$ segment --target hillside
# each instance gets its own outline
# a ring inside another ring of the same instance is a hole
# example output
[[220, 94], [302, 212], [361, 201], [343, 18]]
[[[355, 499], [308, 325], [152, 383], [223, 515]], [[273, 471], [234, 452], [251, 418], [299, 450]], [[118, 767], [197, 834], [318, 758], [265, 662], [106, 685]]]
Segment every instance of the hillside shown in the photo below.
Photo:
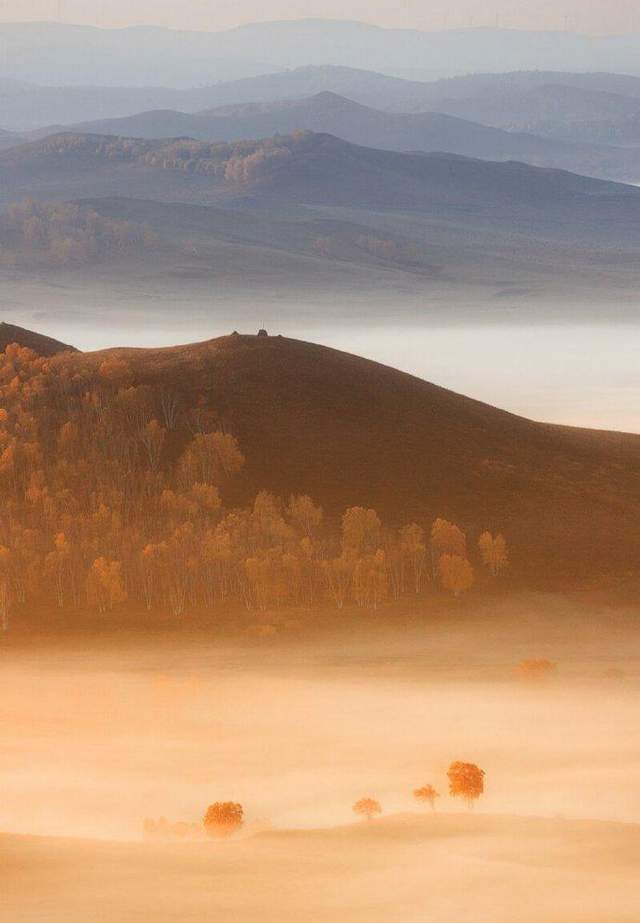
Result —
[[480, 74], [429, 82], [401, 78], [374, 71], [338, 65], [309, 65], [193, 88], [175, 89], [168, 87], [50, 86], [0, 79], [3, 103], [3, 125], [25, 131], [43, 130], [48, 125], [68, 126], [96, 120], [118, 119], [148, 111], [169, 110], [193, 114], [209, 109], [255, 103], [267, 103], [313, 96], [325, 92], [331, 92], [366, 106], [384, 110], [414, 112], [429, 110], [455, 113], [455, 105], [470, 107], [474, 99], [478, 104], [478, 110], [465, 109], [465, 117], [480, 122], [494, 108], [498, 113], [498, 126], [509, 127], [509, 121], [500, 113], [499, 101], [504, 99], [506, 110], [516, 119], [521, 115], [510, 103], [551, 87], [572, 89], [605, 104], [602, 116], [608, 115], [607, 97], [623, 98], [630, 102], [640, 97], [640, 78], [610, 73], [564, 73], [560, 71], [526, 71], [501, 74]]
[[[0, 848], [9, 861], [4, 873], [4, 902], [13, 919], [36, 923], [62, 916], [67, 923], [83, 922], [94, 912], [96, 891], [100, 893], [101, 904], [114, 920], [135, 920], [140, 905], [160, 923], [205, 919], [217, 922], [228, 919], [230, 906], [246, 920], [259, 918], [267, 923], [296, 923], [308, 916], [310, 904], [317, 923], [387, 923], [398, 918], [395, 908], [402, 907], [402, 915], [427, 904], [435, 920], [467, 919], [511, 923], [515, 904], [521, 923], [537, 923], [541, 918], [558, 923], [569, 923], [580, 916], [587, 898], [595, 919], [623, 923], [633, 918], [636, 885], [633, 870], [639, 854], [639, 825], [555, 819], [453, 814], [431, 817], [409, 814], [384, 817], [373, 822], [315, 830], [270, 830], [227, 843], [143, 843], [1, 835]], [[458, 861], [454, 869], [447, 860], [453, 853]]]
[[435, 112], [408, 114], [388, 112], [362, 105], [331, 92], [324, 92], [304, 99], [223, 107], [192, 115], [172, 110], [151, 111], [120, 119], [94, 121], [73, 126], [74, 132], [152, 139], [168, 139], [186, 136], [205, 141], [228, 142], [290, 134], [299, 130], [330, 134], [361, 146], [398, 151], [439, 151], [496, 161], [517, 160], [540, 166], [572, 170], [579, 173], [632, 182], [640, 179], [640, 153], [611, 148], [567, 143], [520, 132], [510, 132]]
[[494, 93], [486, 92], [464, 98], [435, 98], [428, 106], [461, 118], [472, 118], [484, 124], [514, 131], [523, 131], [546, 137], [584, 144], [603, 145], [637, 145], [640, 141], [640, 98], [637, 94], [628, 96], [585, 87], [578, 87], [553, 82], [554, 75], [549, 75], [549, 83], [521, 90], [504, 87]]
[[0, 354], [5, 350], [7, 346], [14, 343], [32, 350], [41, 356], [52, 356], [64, 352], [75, 351], [75, 348], [39, 333], [2, 321], [0, 321]]
[[[285, 498], [292, 494], [308, 494], [323, 506], [328, 517], [338, 517], [347, 506], [360, 505], [376, 509], [386, 523], [397, 525], [414, 520], [426, 526], [439, 515], [460, 523], [473, 536], [486, 527], [507, 534], [519, 572], [539, 586], [554, 578], [582, 581], [611, 570], [636, 567], [640, 530], [640, 504], [636, 490], [637, 468], [640, 463], [640, 437], [567, 429], [528, 421], [380, 365], [324, 347], [279, 337], [230, 336], [199, 344], [159, 350], [119, 350], [65, 357], [64, 367], [98, 371], [105, 365], [124, 363], [129, 381], [151, 388], [154, 395], [175, 394], [180, 407], [193, 407], [198, 401], [212, 412], [217, 424], [236, 437], [246, 461], [243, 469], [224, 489], [225, 504], [247, 503], [263, 488]], [[48, 414], [45, 402], [37, 413]]]
[[168, 87], [50, 86], [0, 79], [3, 103], [3, 123], [25, 131], [41, 130], [51, 125], [67, 126], [92, 120], [121, 118], [152, 110], [171, 110], [189, 113], [231, 105], [292, 99], [328, 91], [340, 94], [363, 104], [382, 108], [411, 107], [414, 100], [421, 100], [428, 91], [427, 85], [366, 70], [330, 65], [307, 66], [192, 88], [176, 89]]
[[613, 204], [621, 222], [639, 208], [640, 194], [633, 188], [565, 172], [535, 168], [518, 162], [497, 163], [445, 154], [408, 154], [357, 146], [326, 134], [299, 132], [288, 136], [230, 144], [199, 142], [186, 139], [156, 141], [67, 133], [27, 144], [0, 154], [0, 180], [5, 189], [4, 201], [26, 195], [50, 200], [111, 195], [210, 204], [264, 194], [272, 201], [396, 208], [420, 211], [450, 207], [455, 209], [516, 208], [519, 222], [528, 208], [541, 215], [543, 205], [551, 218], [559, 211], [584, 222], [584, 209], [592, 206], [602, 215]]
[[[137, 247], [128, 267], [96, 272], [71, 286], [129, 286], [122, 298], [139, 301], [142, 273], [146, 292], [153, 285], [159, 299], [196, 297], [210, 302], [211, 285], [254, 302], [291, 293], [297, 298], [338, 292], [348, 306], [355, 294], [388, 292], [394, 301], [399, 293], [431, 293], [436, 278], [446, 299], [452, 286], [470, 286], [475, 294], [511, 289], [592, 299], [594, 291], [630, 292], [636, 284], [640, 238], [640, 192], [632, 187], [510, 161], [499, 163], [445, 154], [409, 154], [361, 147], [326, 134], [301, 133], [259, 141], [227, 144], [186, 140], [155, 141], [66, 133], [0, 153], [0, 208], [30, 197], [41, 203], [79, 202], [113, 223], [130, 222], [151, 230], [160, 243], [162, 252]], [[83, 309], [101, 295], [87, 297], [84, 290], [78, 292]], [[385, 267], [379, 274], [369, 272], [373, 262]], [[7, 282], [19, 286], [24, 276], [11, 276]]]

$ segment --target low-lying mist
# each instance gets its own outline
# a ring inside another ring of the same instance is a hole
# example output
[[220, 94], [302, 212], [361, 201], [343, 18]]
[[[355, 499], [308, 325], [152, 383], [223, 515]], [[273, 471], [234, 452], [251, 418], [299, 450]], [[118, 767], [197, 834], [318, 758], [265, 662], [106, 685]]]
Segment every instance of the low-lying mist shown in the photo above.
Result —
[[[405, 634], [368, 628], [331, 641], [218, 643], [204, 639], [109, 640], [93, 647], [86, 641], [27, 650], [0, 650], [0, 786], [0, 829], [15, 832], [139, 840], [145, 816], [197, 823], [212, 800], [234, 800], [244, 804], [248, 827], [325, 827], [352, 822], [352, 802], [366, 794], [377, 797], [385, 814], [418, 809], [411, 794], [416, 787], [432, 782], [441, 794], [439, 811], [465, 810], [447, 796], [446, 770], [453, 760], [474, 761], [486, 771], [486, 790], [476, 811], [640, 822], [640, 796], [636, 782], [640, 765], [637, 742], [637, 654], [631, 626], [583, 619], [543, 600], [489, 620], [479, 611], [477, 625], [451, 623]], [[514, 678], [513, 667], [524, 658], [546, 656], [557, 664], [556, 675], [546, 683], [525, 683]], [[543, 621], [535, 607], [548, 610]]]

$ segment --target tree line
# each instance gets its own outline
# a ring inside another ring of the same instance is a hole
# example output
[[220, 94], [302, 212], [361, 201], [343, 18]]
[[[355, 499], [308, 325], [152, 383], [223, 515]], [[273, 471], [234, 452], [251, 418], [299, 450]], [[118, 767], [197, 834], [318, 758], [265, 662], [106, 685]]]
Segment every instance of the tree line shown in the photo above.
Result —
[[159, 239], [150, 229], [126, 220], [118, 220], [102, 216], [93, 209], [73, 204], [47, 204], [28, 200], [22, 203], [10, 205], [0, 217], [0, 265], [10, 268], [57, 267], [91, 264], [122, 254], [155, 248]]
[[180, 617], [189, 611], [214, 611], [229, 604], [257, 610], [325, 605], [375, 608], [405, 595], [420, 596], [432, 585], [458, 598], [472, 587], [479, 567], [497, 578], [509, 564], [504, 536], [483, 532], [472, 549], [460, 527], [440, 517], [430, 524], [409, 523], [396, 529], [384, 525], [375, 510], [357, 506], [347, 509], [339, 520], [329, 518], [312, 498], [300, 494], [281, 499], [263, 489], [246, 508], [226, 508], [224, 493], [246, 463], [237, 439], [220, 425], [210, 400], [136, 383], [130, 364], [115, 353], [100, 363], [79, 355], [44, 358], [13, 344], [0, 357], [0, 625], [6, 630], [12, 616], [33, 606], [72, 611], [90, 608], [106, 617], [121, 606]]
[[40, 146], [44, 154], [89, 157], [118, 162], [137, 163], [163, 170], [213, 177], [232, 186], [252, 184], [268, 184], [279, 168], [316, 143], [312, 132], [300, 130], [289, 135], [257, 140], [243, 140], [231, 143], [200, 141], [188, 138], [161, 140], [109, 137], [71, 133], [65, 133], [45, 139]]

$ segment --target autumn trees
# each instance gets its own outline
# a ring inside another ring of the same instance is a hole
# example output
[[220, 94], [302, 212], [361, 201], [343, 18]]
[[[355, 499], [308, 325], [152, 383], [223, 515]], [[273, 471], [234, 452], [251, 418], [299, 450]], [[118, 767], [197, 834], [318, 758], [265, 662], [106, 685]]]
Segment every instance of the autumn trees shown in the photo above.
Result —
[[242, 825], [244, 812], [241, 804], [232, 802], [215, 802], [207, 808], [203, 821], [204, 828], [208, 835], [212, 837], [227, 837], [239, 830]]
[[456, 761], [451, 764], [447, 773], [449, 781], [449, 792], [452, 797], [463, 799], [470, 808], [484, 791], [484, 780], [485, 772], [473, 763]]
[[479, 536], [478, 545], [482, 561], [489, 570], [492, 576], [497, 576], [504, 572], [508, 564], [508, 556], [506, 542], [503, 535], [499, 534], [493, 536], [490, 532], [486, 531]]
[[[62, 610], [90, 609], [109, 619], [126, 603], [128, 611], [160, 613], [176, 618], [229, 605], [265, 612], [293, 607], [306, 610], [319, 605], [374, 610], [390, 601], [440, 590], [458, 598], [483, 577], [480, 564], [474, 569], [471, 543], [459, 526], [442, 518], [430, 524], [385, 525], [376, 511], [365, 506], [350, 506], [341, 516], [329, 515], [309, 495], [297, 494], [282, 498], [263, 489], [245, 506], [228, 505], [228, 498], [245, 465], [242, 447], [217, 416], [214, 396], [181, 390], [177, 383], [156, 387], [143, 377], [126, 352], [113, 351], [98, 358], [63, 355], [46, 359], [15, 345], [0, 353], [0, 626], [8, 627], [13, 612], [40, 607]], [[503, 572], [508, 558], [504, 538], [484, 532], [477, 543], [481, 562], [490, 570], [485, 580]]]
[[103, 217], [93, 209], [79, 205], [42, 203], [29, 200], [21, 203], [10, 205], [0, 217], [0, 264], [8, 267], [29, 268], [40, 266], [59, 267], [90, 264], [122, 253], [153, 248], [159, 243], [151, 230], [128, 221]]
[[436, 799], [440, 797], [434, 786], [430, 784], [428, 784], [414, 790], [414, 797], [418, 802], [429, 805], [433, 811], [435, 809]]
[[371, 797], [365, 797], [355, 802], [352, 809], [355, 814], [370, 821], [376, 816], [382, 813], [382, 809], [380, 803], [375, 799]]

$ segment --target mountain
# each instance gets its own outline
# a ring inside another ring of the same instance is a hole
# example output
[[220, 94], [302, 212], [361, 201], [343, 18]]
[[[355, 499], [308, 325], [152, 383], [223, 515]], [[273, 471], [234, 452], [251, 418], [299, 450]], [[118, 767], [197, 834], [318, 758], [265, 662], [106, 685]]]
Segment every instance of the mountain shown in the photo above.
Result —
[[90, 120], [122, 118], [150, 110], [170, 109], [188, 113], [229, 105], [292, 99], [328, 91], [342, 95], [361, 103], [382, 108], [418, 108], [428, 88], [425, 84], [364, 70], [329, 65], [325, 66], [307, 66], [194, 88], [178, 89], [166, 87], [50, 86], [0, 79], [0, 96], [4, 123], [20, 130], [35, 130], [52, 124], [69, 125]]
[[[524, 90], [508, 88], [498, 81], [499, 88], [491, 93], [487, 85], [482, 92], [475, 81], [463, 81], [455, 86], [458, 91], [464, 86], [479, 95], [455, 96], [438, 95], [434, 84], [434, 94], [428, 106], [458, 117], [467, 118], [472, 117], [484, 124], [511, 130], [532, 132], [543, 136], [576, 142], [613, 145], [640, 144], [640, 96], [615, 93], [554, 82], [554, 75], [549, 75], [549, 81]], [[436, 85], [444, 94], [454, 81], [446, 81]], [[424, 101], [417, 104], [422, 109], [425, 105]]]
[[397, 75], [415, 72], [435, 78], [473, 72], [494, 71], [498, 60], [503, 70], [609, 71], [640, 75], [639, 36], [586, 36], [563, 32], [532, 32], [503, 29], [471, 29], [429, 33], [404, 29], [386, 29], [357, 22], [324, 20], [299, 20], [253, 24], [218, 33], [180, 31], [144, 26], [121, 29], [107, 29], [51, 23], [7, 23], [0, 25], [0, 45], [3, 50], [3, 77], [50, 85], [145, 87], [153, 84], [160, 72], [166, 84], [176, 87], [189, 87], [307, 65], [334, 65], [375, 70]]
[[640, 195], [634, 188], [565, 172], [540, 169], [520, 163], [495, 163], [446, 154], [402, 153], [357, 146], [326, 134], [302, 132], [288, 136], [233, 144], [212, 143], [184, 140], [155, 141], [70, 133], [53, 136], [0, 154], [0, 180], [5, 190], [4, 200], [29, 194], [56, 201], [70, 196], [93, 197], [116, 194], [162, 201], [210, 202], [247, 200], [251, 195], [302, 203], [396, 207], [416, 211], [446, 206], [471, 208], [492, 207], [570, 209], [590, 204], [604, 212], [612, 201], [618, 204], [621, 219], [628, 210], [635, 215]]
[[502, 72], [472, 73], [422, 84], [422, 97], [433, 101], [445, 100], [493, 99], [519, 94], [524, 94], [550, 86], [565, 87], [596, 93], [604, 93], [622, 96], [640, 98], [640, 77], [618, 72], [573, 72], [560, 69], [556, 70], [537, 69]]
[[376, 363], [322, 346], [278, 336], [232, 335], [201, 343], [165, 349], [120, 349], [65, 357], [66, 369], [127, 368], [132, 383], [149, 386], [152, 394], [172, 394], [179, 406], [188, 407], [199, 398], [238, 440], [247, 462], [235, 485], [225, 489], [226, 504], [247, 503], [263, 488], [285, 497], [306, 492], [321, 503], [329, 517], [339, 516], [348, 505], [374, 507], [390, 525], [414, 520], [426, 524], [439, 514], [456, 520], [475, 536], [480, 528], [503, 529], [511, 544], [513, 565], [543, 585], [550, 573], [572, 580], [635, 563], [640, 536], [640, 500], [637, 493], [637, 473], [640, 462], [640, 436], [571, 429], [529, 421]]
[[[356, 146], [327, 134], [301, 133], [254, 142], [226, 144], [182, 140], [154, 141], [66, 133], [0, 153], [0, 204], [31, 197], [48, 203], [76, 201], [115, 223], [131, 222], [148, 229], [158, 238], [159, 248], [129, 255], [131, 266], [118, 269], [117, 286], [145, 277], [144, 290], [157, 285], [158, 299], [175, 290], [185, 298], [188, 286], [197, 286], [198, 298], [216, 291], [245, 291], [242, 297], [263, 298], [265, 293], [344, 295], [348, 304], [355, 294], [373, 290], [394, 300], [400, 291], [422, 299], [434, 286], [468, 285], [497, 292], [571, 292], [573, 298], [593, 298], [595, 291], [617, 292], [616, 299], [635, 291], [640, 240], [640, 189], [516, 162], [496, 163], [446, 154], [407, 154]], [[97, 267], [84, 283], [93, 287], [105, 271]], [[114, 270], [104, 279], [115, 285]]]
[[308, 64], [338, 64], [403, 75], [413, 71], [454, 75], [495, 70], [495, 62], [499, 61], [503, 71], [526, 70], [605, 71], [640, 75], [638, 60], [639, 36], [634, 34], [589, 36], [565, 32], [532, 31], [494, 28], [457, 29], [430, 33], [409, 29], [387, 29], [358, 22], [310, 19], [250, 24], [225, 33], [225, 44], [229, 52], [238, 55], [252, 48], [264, 49], [263, 54], [270, 63], [290, 67]]
[[252, 48], [245, 47], [236, 55], [227, 44], [225, 33], [208, 33], [171, 30], [153, 26], [141, 26], [119, 29], [108, 29], [50, 22], [0, 23], [0, 45], [3, 51], [3, 77], [15, 80], [54, 86], [63, 84], [75, 86], [147, 87], [154, 84], [159, 72], [169, 86], [184, 87], [264, 73], [275, 69]]
[[260, 138], [306, 130], [331, 134], [361, 146], [400, 151], [438, 151], [497, 161], [517, 160], [540, 166], [571, 170], [575, 172], [633, 183], [640, 181], [640, 153], [604, 146], [570, 144], [519, 132], [509, 132], [435, 112], [410, 114], [379, 111], [327, 91], [310, 98], [230, 106], [192, 115], [168, 110], [152, 111], [121, 119], [96, 121], [73, 126], [75, 132], [154, 139], [186, 137], [210, 141], [232, 141]]
[[0, 322], [0, 353], [4, 352], [8, 345], [16, 343], [20, 346], [28, 348], [42, 356], [52, 356], [64, 352], [76, 352], [75, 348], [39, 333], [32, 331], [4, 322]]
[[[479, 74], [426, 83], [399, 78], [372, 71], [336, 65], [308, 65], [282, 71], [187, 89], [163, 87], [45, 86], [4, 79], [0, 80], [3, 125], [21, 131], [34, 131], [50, 125], [68, 126], [92, 121], [123, 118], [152, 110], [170, 110], [192, 114], [225, 106], [290, 100], [330, 92], [375, 109], [412, 112], [437, 111], [504, 128], [517, 128], [544, 134], [563, 131], [563, 119], [567, 117], [570, 124], [578, 122], [576, 116], [585, 105], [591, 106], [591, 121], [598, 123], [637, 106], [634, 100], [640, 99], [640, 78], [608, 73], [589, 74], [539, 71]], [[577, 113], [571, 113], [568, 94], [575, 91]], [[606, 134], [583, 139], [607, 142]], [[527, 115], [532, 106], [543, 107], [543, 119], [537, 109]], [[554, 104], [559, 110], [558, 119], [553, 120]]]

